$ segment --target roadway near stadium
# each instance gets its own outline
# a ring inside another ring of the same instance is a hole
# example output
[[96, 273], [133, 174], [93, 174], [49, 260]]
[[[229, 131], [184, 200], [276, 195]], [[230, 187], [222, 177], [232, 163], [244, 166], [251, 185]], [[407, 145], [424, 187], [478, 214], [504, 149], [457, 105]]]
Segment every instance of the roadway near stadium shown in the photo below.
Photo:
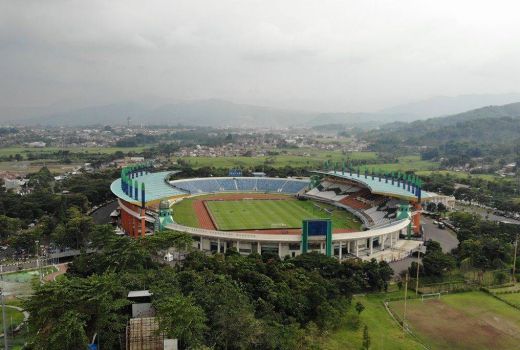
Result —
[[[415, 179], [386, 174], [359, 174], [352, 171], [315, 171], [308, 179], [253, 177], [221, 177], [169, 180], [173, 172], [150, 172], [146, 164], [122, 169], [121, 178], [113, 182], [111, 190], [118, 197], [119, 213], [118, 226], [122, 232], [136, 238], [157, 233], [164, 229], [184, 232], [192, 236], [195, 248], [207, 252], [222, 253], [232, 248], [243, 254], [272, 252], [281, 256], [295, 256], [308, 251], [317, 251], [340, 259], [355, 258], [393, 261], [405, 258], [421, 244], [420, 203], [427, 201], [442, 202], [450, 207], [452, 198], [421, 191]], [[303, 221], [312, 222], [316, 220], [329, 222], [329, 233], [308, 231]]]

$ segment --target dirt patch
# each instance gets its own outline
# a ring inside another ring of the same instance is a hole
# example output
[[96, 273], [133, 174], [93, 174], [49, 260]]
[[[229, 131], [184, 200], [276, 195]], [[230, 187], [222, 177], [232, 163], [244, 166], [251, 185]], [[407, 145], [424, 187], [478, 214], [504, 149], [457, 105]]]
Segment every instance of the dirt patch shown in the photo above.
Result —
[[[422, 302], [418, 300], [409, 302], [407, 312], [407, 322], [412, 330], [416, 334], [434, 349], [513, 349], [512, 345], [517, 344], [520, 327], [515, 323], [481, 309], [479, 313], [474, 311], [479, 305], [468, 305], [470, 312], [455, 309], [445, 303], [441, 300], [429, 300]], [[402, 315], [403, 309], [403, 301], [389, 303], [398, 315]]]

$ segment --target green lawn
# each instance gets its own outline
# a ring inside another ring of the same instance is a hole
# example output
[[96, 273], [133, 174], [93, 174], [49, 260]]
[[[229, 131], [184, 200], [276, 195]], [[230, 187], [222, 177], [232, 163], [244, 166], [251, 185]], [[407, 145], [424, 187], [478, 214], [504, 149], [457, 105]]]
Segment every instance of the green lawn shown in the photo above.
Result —
[[315, 203], [311, 201], [303, 201], [288, 199], [283, 200], [241, 200], [219, 201], [207, 201], [206, 205], [218, 229], [223, 230], [266, 229], [289, 228], [301, 228], [303, 219], [322, 218], [332, 218], [333, 222], [333, 228], [348, 228], [359, 229], [360, 224], [350, 213], [340, 210], [335, 210], [332, 215], [326, 212], [324, 205]]
[[502, 179], [505, 179], [498, 176], [491, 174], [470, 174], [466, 172], [461, 172], [445, 170], [423, 170], [415, 173], [420, 176], [427, 176], [432, 174], [432, 173], [445, 175], [449, 175], [456, 178], [465, 179], [469, 177], [470, 176], [474, 178], [478, 178], [489, 181], [494, 181]]
[[[507, 293], [497, 294], [497, 297], [506, 301], [520, 308], [520, 292], [516, 292], [518, 293]], [[518, 312], [520, 313], [520, 309]]]
[[[71, 153], [104, 154], [110, 154], [115, 152], [120, 151], [124, 153], [133, 152], [141, 152], [147, 147], [140, 146], [136, 147], [67, 147], [63, 148], [64, 151], [68, 151]], [[41, 154], [45, 154], [57, 152], [63, 149], [62, 148], [56, 147], [32, 148], [30, 147], [6, 147], [0, 149], [0, 156], [6, 156], [19, 154], [23, 156], [28, 153]]]
[[[338, 162], [341, 169], [341, 162], [347, 159], [358, 160], [377, 161], [378, 157], [376, 152], [353, 152], [347, 155], [337, 151], [315, 151], [308, 149], [303, 149], [294, 151], [289, 155], [282, 154], [282, 155], [258, 157], [184, 157], [183, 160], [187, 162], [193, 167], [197, 168], [202, 167], [228, 168], [233, 167], [249, 167], [265, 165], [278, 168], [287, 166], [307, 168], [311, 170], [321, 169], [325, 160], [329, 160], [333, 163]], [[438, 169], [440, 163], [421, 160], [419, 156], [412, 155], [399, 157], [397, 163], [376, 163], [361, 167], [362, 172], [366, 168], [370, 170], [383, 171], [387, 172], [392, 171], [429, 171]]]
[[[363, 337], [363, 331], [364, 325], [367, 325], [371, 342], [371, 349], [400, 350], [412, 350], [421, 349], [421, 346], [409, 335], [404, 333], [398, 324], [393, 320], [384, 307], [383, 300], [388, 297], [400, 295], [402, 293], [397, 291], [390, 294], [369, 294], [365, 296], [354, 296], [351, 308], [347, 312], [345, 320], [340, 328], [332, 332], [324, 339], [322, 347], [326, 350], [357, 350], [361, 348]], [[347, 320], [351, 319], [355, 314], [354, 306], [356, 302], [360, 302], [365, 306], [365, 310], [360, 314], [360, 326], [357, 328], [353, 327]]]
[[411, 155], [413, 156], [403, 156], [399, 157], [397, 163], [384, 163], [370, 164], [365, 167], [361, 167], [361, 172], [366, 168], [370, 171], [374, 170], [377, 172], [382, 171], [386, 172], [405, 171], [415, 171], [415, 172], [438, 169], [440, 163], [436, 162], [420, 160], [420, 156]]
[[197, 217], [193, 208], [193, 201], [198, 199], [191, 199], [187, 198], [175, 204], [172, 208], [172, 215], [175, 222], [183, 225], [193, 227], [197, 227], [199, 223]]
[[[24, 318], [23, 312], [20, 311], [16, 309], [8, 307], [5, 308], [6, 313], [6, 317], [8, 328], [9, 329], [11, 328], [8, 326], [12, 326], [12, 328], [15, 328], [18, 324], [22, 322]], [[3, 314], [0, 310], [0, 333], [3, 333]]]
[[[483, 292], [468, 292], [463, 293], [443, 295], [440, 299], [431, 299], [423, 302], [421, 299], [409, 300], [407, 308], [407, 322], [413, 331], [422, 341], [433, 349], [518, 349], [520, 329], [520, 311]], [[390, 302], [390, 306], [397, 315], [403, 315], [404, 301]]]
[[195, 168], [204, 167], [226, 168], [233, 167], [250, 167], [264, 165], [278, 168], [287, 166], [298, 167], [306, 167], [310, 169], [316, 169], [320, 168], [325, 160], [333, 162], [340, 162], [347, 159], [364, 160], [373, 160], [377, 159], [377, 153], [373, 152], [353, 152], [348, 155], [338, 151], [330, 151], [314, 150], [306, 148], [291, 150], [289, 154], [281, 154], [272, 156], [252, 157], [245, 157], [241, 156], [235, 157], [187, 157], [181, 158]]

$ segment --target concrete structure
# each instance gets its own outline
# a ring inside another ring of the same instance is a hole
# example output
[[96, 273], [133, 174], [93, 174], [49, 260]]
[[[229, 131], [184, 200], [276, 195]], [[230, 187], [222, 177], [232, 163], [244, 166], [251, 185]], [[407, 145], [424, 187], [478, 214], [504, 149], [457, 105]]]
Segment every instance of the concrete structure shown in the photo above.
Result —
[[[149, 173], [147, 169], [138, 167], [124, 174], [124, 178], [116, 180], [111, 187], [112, 191], [118, 198], [121, 213], [120, 226], [123, 231], [133, 237], [142, 237], [159, 229], [169, 229], [188, 233], [194, 238], [194, 248], [207, 252], [223, 253], [233, 247], [241, 254], [272, 252], [281, 256], [297, 256], [303, 252], [301, 233], [275, 233], [220, 231], [184, 226], [174, 222], [165, 203], [173, 203], [195, 195], [225, 192], [255, 192], [307, 196], [311, 181], [298, 179], [232, 177], [189, 179], [166, 181], [171, 172]], [[344, 203], [349, 194], [331, 197], [333, 199], [314, 198], [351, 211], [363, 221], [365, 230], [358, 232], [342, 232], [334, 231], [332, 235], [332, 246], [327, 253], [341, 260], [354, 257], [365, 259], [376, 257], [381, 260], [394, 260], [408, 255], [421, 242], [402, 239], [411, 237], [410, 232], [411, 228], [420, 228], [418, 217], [418, 200], [414, 201], [418, 188], [411, 190], [407, 183], [391, 186], [377, 187], [382, 181], [375, 178], [369, 180], [363, 176], [340, 177], [338, 173], [318, 172], [324, 178], [336, 178], [350, 181], [372, 194], [380, 194], [390, 198], [400, 198], [413, 204], [413, 211], [408, 210], [405, 204], [396, 218], [376, 221], [374, 217], [381, 214], [373, 207], [369, 210], [354, 208]], [[309, 236], [308, 250], [326, 253], [325, 236]], [[435, 194], [422, 191], [427, 198], [436, 198]], [[144, 187], [145, 191], [138, 191]]]

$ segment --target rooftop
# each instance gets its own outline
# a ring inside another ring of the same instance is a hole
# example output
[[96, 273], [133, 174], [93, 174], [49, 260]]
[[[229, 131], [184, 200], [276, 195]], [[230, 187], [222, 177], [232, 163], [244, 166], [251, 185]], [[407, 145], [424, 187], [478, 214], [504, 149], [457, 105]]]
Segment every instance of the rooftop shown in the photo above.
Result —
[[[401, 186], [398, 186], [396, 181], [392, 184], [391, 180], [385, 181], [385, 179], [378, 176], [366, 175], [361, 173], [359, 175], [353, 172], [352, 173], [339, 171], [315, 171], [315, 173], [323, 174], [353, 181], [362, 184], [370, 189], [372, 193], [409, 200], [416, 200], [417, 197], [410, 191], [403, 187], [401, 181]], [[434, 196], [437, 194], [421, 191], [421, 198], [426, 199]]]
[[[163, 171], [165, 172], [148, 173], [134, 178], [139, 184], [144, 183], [145, 185], [145, 199], [147, 203], [150, 202], [187, 194], [183, 191], [173, 187], [166, 182], [167, 175], [178, 173], [175, 171]], [[111, 184], [111, 191], [118, 197], [130, 203], [141, 205], [141, 190], [138, 191], [138, 200], [129, 196], [125, 193], [123, 191], [121, 187], [121, 177]]]
[[151, 297], [152, 293], [148, 290], [138, 290], [136, 291], [129, 291], [127, 298], [147, 297]]

